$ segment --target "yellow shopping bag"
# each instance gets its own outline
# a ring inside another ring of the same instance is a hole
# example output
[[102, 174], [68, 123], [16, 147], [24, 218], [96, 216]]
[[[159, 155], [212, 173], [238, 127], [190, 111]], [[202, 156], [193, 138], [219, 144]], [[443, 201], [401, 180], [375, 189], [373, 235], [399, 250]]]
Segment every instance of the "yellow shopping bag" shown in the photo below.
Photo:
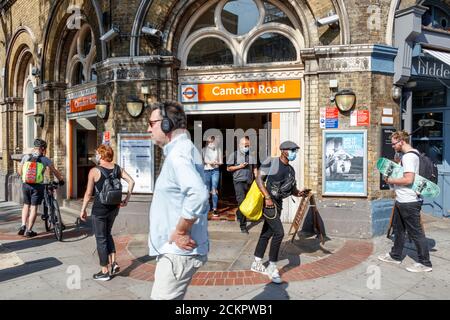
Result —
[[254, 180], [244, 200], [239, 207], [240, 212], [250, 221], [257, 221], [261, 218], [263, 209], [264, 197]]

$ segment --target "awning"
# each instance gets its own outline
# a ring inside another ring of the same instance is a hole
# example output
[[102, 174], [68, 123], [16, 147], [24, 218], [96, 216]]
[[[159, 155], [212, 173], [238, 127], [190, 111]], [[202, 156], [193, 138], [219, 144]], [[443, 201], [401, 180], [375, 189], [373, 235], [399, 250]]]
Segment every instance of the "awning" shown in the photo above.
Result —
[[450, 53], [439, 51], [431, 50], [427, 49], [423, 49], [424, 52], [438, 59], [446, 64], [450, 66]]

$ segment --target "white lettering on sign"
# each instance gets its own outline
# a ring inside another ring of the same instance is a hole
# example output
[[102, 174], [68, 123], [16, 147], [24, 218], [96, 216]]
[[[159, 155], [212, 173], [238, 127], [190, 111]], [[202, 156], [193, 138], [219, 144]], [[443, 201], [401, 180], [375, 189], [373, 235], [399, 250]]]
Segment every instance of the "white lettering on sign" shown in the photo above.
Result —
[[[221, 88], [220, 86], [217, 86], [212, 89], [212, 94], [215, 96], [239, 95], [254, 95], [256, 92], [256, 88], [252, 87], [225, 88]], [[285, 84], [278, 86], [267, 86], [263, 84], [258, 85], [258, 94], [278, 94], [278, 93], [282, 94], [286, 93], [286, 86]]]
[[267, 87], [264, 85], [259, 85], [258, 88], [260, 94], [264, 94], [279, 93], [285, 93], [286, 91], [286, 87], [284, 83], [283, 85], [272, 87], [271, 86]]
[[424, 64], [423, 61], [419, 59], [418, 62], [418, 66], [417, 71], [419, 75], [423, 75], [427, 76], [443, 78], [450, 78], [450, 69], [443, 63], [432, 62], [426, 61]]

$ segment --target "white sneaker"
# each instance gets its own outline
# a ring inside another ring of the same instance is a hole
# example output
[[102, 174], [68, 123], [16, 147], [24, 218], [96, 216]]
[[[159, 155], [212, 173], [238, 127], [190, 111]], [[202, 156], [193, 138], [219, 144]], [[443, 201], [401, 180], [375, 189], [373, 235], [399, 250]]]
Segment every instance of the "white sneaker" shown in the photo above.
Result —
[[273, 282], [278, 284], [282, 283], [282, 280], [279, 274], [279, 272], [276, 266], [277, 265], [273, 265], [269, 264], [269, 265], [266, 269], [266, 273], [272, 281]]
[[253, 262], [251, 266], [251, 271], [257, 272], [259, 273], [266, 274], [266, 269], [262, 263], [262, 261], [253, 261]]
[[416, 273], [423, 272], [430, 272], [432, 271], [432, 267], [429, 267], [424, 265], [420, 263], [415, 263], [411, 266], [406, 268], [407, 271]]
[[378, 258], [379, 260], [390, 263], [397, 264], [401, 264], [401, 261], [393, 259], [390, 255], [391, 254], [387, 253], [383, 255], [379, 255]]

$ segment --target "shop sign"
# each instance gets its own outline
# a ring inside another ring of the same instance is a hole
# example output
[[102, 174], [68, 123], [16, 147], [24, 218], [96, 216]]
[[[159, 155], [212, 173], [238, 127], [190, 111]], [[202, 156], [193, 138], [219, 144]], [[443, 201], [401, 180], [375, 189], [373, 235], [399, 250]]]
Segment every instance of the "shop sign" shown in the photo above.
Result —
[[181, 99], [183, 103], [191, 103], [237, 101], [274, 100], [301, 99], [301, 80], [269, 80], [267, 81], [239, 82], [227, 83], [186, 84], [181, 85]]
[[351, 112], [350, 125], [353, 126], [369, 126], [370, 124], [370, 114], [369, 110], [355, 110]]
[[320, 128], [326, 129], [333, 128], [338, 128], [338, 122], [339, 112], [337, 107], [327, 107], [325, 108], [320, 108]]
[[[119, 157], [119, 165], [126, 170], [127, 173], [132, 177], [135, 182], [134, 193], [153, 193], [153, 169], [154, 165], [153, 148], [152, 140], [150, 139], [151, 135], [146, 133], [118, 133]], [[126, 192], [128, 187], [125, 181], [123, 184], [123, 191]]]
[[96, 87], [82, 90], [68, 94], [66, 98], [66, 111], [69, 113], [77, 113], [95, 109], [97, 101]]
[[415, 62], [413, 66], [413, 74], [426, 77], [440, 78], [445, 79], [450, 79], [450, 66], [444, 63], [434, 59], [419, 58], [421, 59], [415, 59]]
[[340, 196], [367, 196], [367, 130], [323, 130], [323, 170], [322, 174], [323, 180], [323, 195]]

